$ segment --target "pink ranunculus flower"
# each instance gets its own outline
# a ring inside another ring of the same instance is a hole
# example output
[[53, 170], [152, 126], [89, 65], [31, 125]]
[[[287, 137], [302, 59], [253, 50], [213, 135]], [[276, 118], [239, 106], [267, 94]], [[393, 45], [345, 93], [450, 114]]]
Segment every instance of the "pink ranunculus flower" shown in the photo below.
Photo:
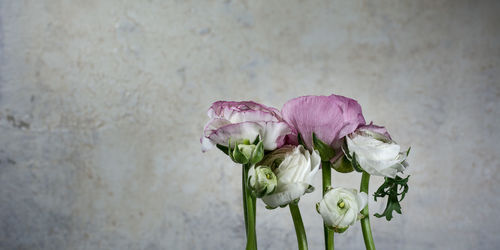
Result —
[[280, 113], [277, 109], [250, 101], [235, 102], [231, 101], [218, 101], [212, 104], [208, 111], [208, 115], [210, 119], [205, 126], [203, 135], [201, 139], [202, 147], [202, 151], [205, 152], [215, 144], [226, 146], [230, 143], [232, 147], [236, 144], [241, 143], [245, 140], [252, 142], [259, 136], [263, 142], [263, 146], [265, 150], [273, 150], [283, 145], [285, 141], [285, 137], [292, 131], [291, 127], [283, 120]]
[[292, 126], [292, 134], [288, 136], [288, 142], [292, 144], [298, 144], [297, 137], [299, 132], [308, 149], [313, 149], [312, 136], [314, 132], [320, 140], [336, 149], [337, 155], [333, 160], [337, 159], [342, 154], [340, 149], [342, 140], [345, 136], [355, 131], [358, 126], [366, 124], [362, 112], [361, 107], [356, 100], [337, 95], [331, 95], [329, 96], [304, 96], [293, 99], [284, 104], [282, 111], [284, 120]]

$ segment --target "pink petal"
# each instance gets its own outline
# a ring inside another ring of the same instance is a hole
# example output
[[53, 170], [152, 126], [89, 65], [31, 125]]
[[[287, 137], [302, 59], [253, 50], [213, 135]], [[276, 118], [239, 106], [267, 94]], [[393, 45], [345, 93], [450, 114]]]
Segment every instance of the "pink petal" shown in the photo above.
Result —
[[392, 140], [392, 139], [386, 128], [382, 126], [378, 126], [373, 124], [373, 122], [370, 122], [370, 124], [361, 126], [357, 129], [362, 130], [369, 130], [378, 133], [382, 134]]
[[265, 113], [270, 115], [270, 117], [274, 117], [274, 119], [281, 118], [280, 112], [277, 109], [270, 107], [251, 101], [233, 102], [235, 101], [218, 101], [213, 103], [208, 112], [208, 116], [211, 118], [218, 116], [219, 117], [223, 117], [229, 119], [232, 114], [237, 113], [249, 111], [259, 111], [259, 113]]
[[273, 150], [285, 144], [287, 134], [291, 133], [290, 125], [283, 120], [280, 113], [277, 109], [249, 101], [238, 102], [218, 101], [213, 103], [208, 112], [210, 120], [205, 126], [203, 135], [207, 140], [202, 139], [202, 151], [206, 151], [213, 144], [219, 144], [227, 146], [230, 139], [232, 143], [240, 143], [245, 139], [253, 141], [260, 135], [263, 141], [264, 149], [269, 150]]
[[216, 130], [213, 130], [211, 134], [207, 135], [207, 138], [211, 140], [215, 144], [219, 144], [224, 146], [228, 146], [229, 142], [233, 145], [236, 143], [242, 143], [246, 139], [252, 142], [259, 136], [261, 129], [261, 125], [255, 122], [245, 122], [241, 123], [233, 124], [226, 125], [221, 127]]
[[[323, 142], [333, 146], [339, 139], [352, 132], [360, 125], [366, 124], [360, 106], [355, 100], [341, 96], [333, 95], [329, 96], [305, 96], [296, 98], [289, 101], [283, 106], [282, 113], [284, 120], [294, 127], [294, 134], [300, 133], [305, 143], [309, 149], [313, 149], [312, 138], [313, 131]], [[291, 136], [287, 137], [288, 142], [294, 143], [296, 139]]]

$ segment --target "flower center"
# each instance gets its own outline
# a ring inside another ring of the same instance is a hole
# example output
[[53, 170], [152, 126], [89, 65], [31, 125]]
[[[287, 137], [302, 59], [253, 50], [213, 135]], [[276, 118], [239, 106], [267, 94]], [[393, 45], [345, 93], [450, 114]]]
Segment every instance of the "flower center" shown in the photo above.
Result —
[[340, 200], [337, 204], [338, 207], [342, 209], [345, 207], [345, 204], [343, 200]]
[[266, 177], [269, 181], [270, 179], [271, 181], [272, 177], [270, 173], [266, 173]]

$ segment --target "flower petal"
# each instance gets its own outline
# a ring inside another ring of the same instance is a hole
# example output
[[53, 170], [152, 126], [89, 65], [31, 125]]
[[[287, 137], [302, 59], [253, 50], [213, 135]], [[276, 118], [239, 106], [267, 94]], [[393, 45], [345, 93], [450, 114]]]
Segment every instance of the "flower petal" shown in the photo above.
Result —
[[225, 146], [228, 146], [229, 141], [231, 141], [231, 145], [234, 145], [238, 143], [242, 143], [245, 139], [250, 141], [254, 141], [257, 137], [262, 127], [259, 123], [253, 122], [243, 122], [241, 123], [225, 125], [214, 131], [208, 137], [213, 143], [218, 144]]
[[[223, 117], [229, 120], [234, 114], [244, 113], [248, 112], [247, 117], [248, 115], [249, 120], [242, 119], [238, 122], [247, 121], [278, 121], [277, 117], [281, 117], [280, 113], [277, 109], [270, 107], [251, 101], [243, 101], [239, 102], [229, 101], [218, 101], [213, 103], [208, 112], [208, 116], [211, 118], [216, 117]], [[256, 118], [258, 116], [265, 116], [267, 119], [262, 119]], [[250, 112], [254, 110], [254, 113]]]
[[361, 126], [357, 129], [360, 130], [368, 130], [374, 132], [379, 133], [387, 137], [387, 138], [392, 140], [392, 139], [386, 128], [382, 126], [378, 126], [373, 124], [373, 122], [370, 122], [370, 124]]
[[209, 139], [205, 137], [201, 137], [200, 140], [200, 141], [202, 145], [202, 152], [205, 152], [211, 149], [214, 145], [214, 143]]
[[284, 145], [285, 141], [285, 136], [289, 134], [291, 130], [290, 126], [285, 122], [265, 122], [263, 125], [263, 129], [261, 132], [261, 137], [263, 141], [263, 145], [265, 150], [273, 150], [280, 147]]
[[309, 184], [301, 182], [302, 183], [294, 183], [282, 184], [281, 186], [279, 183], [277, 188], [273, 194], [262, 197], [263, 202], [267, 205], [274, 208], [280, 206], [285, 205], [291, 202], [296, 199], [300, 198], [306, 191], [309, 185]]
[[368, 201], [368, 197], [367, 193], [362, 192], [358, 192], [360, 193], [357, 193], [357, 200], [359, 212], [364, 209], [367, 205]]
[[[304, 96], [293, 99], [284, 104], [282, 111], [283, 117], [294, 129], [293, 133], [296, 134], [300, 133], [306, 145], [309, 149], [313, 149], [312, 138], [313, 131], [321, 141], [331, 145], [339, 139], [352, 132], [361, 124], [366, 124], [361, 111], [361, 107], [355, 100], [341, 96], [333, 95], [330, 96]], [[294, 142], [294, 138], [290, 138], [290, 142]]]

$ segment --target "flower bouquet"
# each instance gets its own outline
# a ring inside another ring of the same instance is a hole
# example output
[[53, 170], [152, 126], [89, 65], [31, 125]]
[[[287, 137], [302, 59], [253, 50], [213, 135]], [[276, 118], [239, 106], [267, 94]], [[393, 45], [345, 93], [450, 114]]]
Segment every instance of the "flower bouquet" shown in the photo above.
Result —
[[[400, 175], [408, 166], [406, 159], [410, 151], [401, 151], [401, 147], [394, 141], [384, 127], [366, 123], [360, 106], [356, 100], [337, 95], [328, 96], [303, 96], [288, 101], [280, 110], [250, 101], [239, 102], [221, 101], [213, 103], [208, 112], [209, 120], [205, 126], [201, 141], [203, 153], [214, 146], [230, 157], [232, 161], [242, 165], [242, 183], [243, 203], [247, 242], [246, 249], [257, 249], [257, 242], [255, 230], [255, 220], [256, 198], [262, 199], [268, 209], [289, 207], [295, 227], [299, 249], [307, 249], [307, 239], [298, 204], [301, 196], [314, 191], [311, 180], [321, 168], [323, 199], [316, 204], [316, 209], [323, 219], [325, 249], [329, 250], [334, 249], [334, 233], [342, 233], [360, 219], [366, 249], [375, 249], [369, 221], [369, 210], [367, 205], [369, 180], [371, 175], [384, 177], [385, 181], [373, 195], [374, 199], [387, 197], [387, 205], [383, 213], [373, 215], [391, 220], [394, 211], [401, 214], [400, 202], [408, 191], [408, 176], [404, 178]], [[331, 176], [332, 169], [341, 173], [348, 173], [354, 171], [361, 173], [360, 190], [333, 186]]]

